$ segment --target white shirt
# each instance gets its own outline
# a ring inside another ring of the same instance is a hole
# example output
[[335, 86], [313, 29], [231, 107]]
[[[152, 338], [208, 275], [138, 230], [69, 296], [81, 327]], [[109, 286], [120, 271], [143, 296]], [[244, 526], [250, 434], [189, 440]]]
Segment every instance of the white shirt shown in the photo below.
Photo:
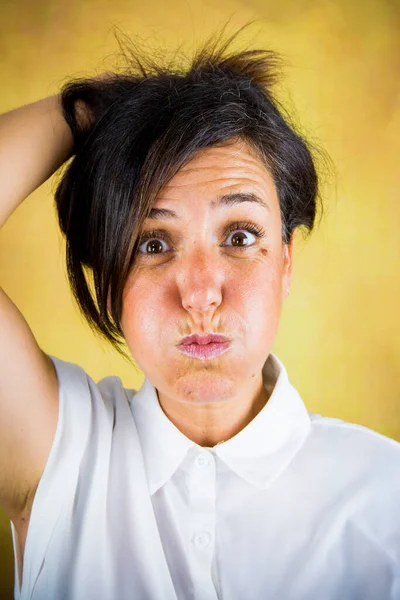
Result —
[[[21, 593], [16, 575], [15, 598], [23, 600], [398, 600], [400, 596], [400, 444], [363, 427], [308, 413], [279, 360], [271, 354], [263, 369], [264, 384], [273, 392], [263, 410], [237, 435], [211, 449], [202, 448], [184, 436], [168, 419], [160, 407], [155, 389], [147, 379], [139, 392], [124, 389], [118, 377], [106, 377], [96, 384], [80, 366], [52, 357], [59, 381], [60, 406], [58, 423], [53, 445], [34, 500], [26, 542]], [[11, 523], [15, 551], [15, 529]]]

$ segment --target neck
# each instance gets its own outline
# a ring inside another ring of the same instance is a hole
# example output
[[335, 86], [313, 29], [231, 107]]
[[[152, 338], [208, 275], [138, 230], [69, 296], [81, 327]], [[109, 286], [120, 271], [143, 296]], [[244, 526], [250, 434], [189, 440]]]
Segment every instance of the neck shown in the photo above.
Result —
[[243, 429], [252, 421], [265, 405], [270, 396], [264, 387], [261, 373], [260, 377], [251, 390], [226, 401], [198, 405], [183, 403], [178, 400], [164, 396], [158, 392], [160, 406], [168, 418], [186, 437], [203, 447], [212, 447], [233, 437]]

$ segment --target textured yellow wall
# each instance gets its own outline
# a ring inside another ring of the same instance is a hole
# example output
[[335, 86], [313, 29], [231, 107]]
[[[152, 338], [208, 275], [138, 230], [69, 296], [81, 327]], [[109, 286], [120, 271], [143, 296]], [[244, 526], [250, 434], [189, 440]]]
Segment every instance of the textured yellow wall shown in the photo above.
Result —
[[[111, 65], [106, 57], [117, 49], [111, 30], [113, 25], [172, 48], [182, 41], [191, 49], [232, 15], [230, 32], [255, 16], [262, 20], [245, 34], [241, 40], [282, 51], [289, 64], [283, 101], [294, 108], [305, 132], [326, 148], [332, 159], [338, 175], [326, 193], [326, 214], [321, 226], [307, 242], [298, 239], [293, 283], [274, 350], [286, 364], [292, 380], [311, 411], [360, 423], [400, 440], [400, 327], [399, 228], [400, 84], [400, 3], [372, 0], [300, 1], [294, 0], [169, 0], [130, 1], [126, 0], [52, 0], [4, 0], [0, 5], [0, 113], [57, 91], [67, 77], [99, 73]], [[52, 200], [54, 181], [41, 187], [18, 209], [0, 233], [0, 284], [23, 312], [44, 351], [82, 365], [95, 380], [109, 374], [119, 374], [127, 387], [139, 386], [142, 378], [111, 350], [97, 340], [83, 322], [72, 301], [65, 278], [62, 237], [58, 232]], [[0, 597], [11, 597], [13, 571], [8, 519], [0, 518]]]

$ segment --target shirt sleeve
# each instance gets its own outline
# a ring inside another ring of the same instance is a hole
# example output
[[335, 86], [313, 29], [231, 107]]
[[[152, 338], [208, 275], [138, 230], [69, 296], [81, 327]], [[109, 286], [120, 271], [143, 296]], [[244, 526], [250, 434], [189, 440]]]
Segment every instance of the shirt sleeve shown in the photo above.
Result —
[[[24, 555], [22, 591], [16, 583], [16, 597], [23, 599], [30, 598], [34, 588], [38, 586], [38, 579], [48, 554], [49, 545], [59, 534], [61, 524], [73, 503], [83, 462], [88, 452], [94, 434], [98, 436], [103, 431], [112, 429], [109, 424], [113, 419], [112, 402], [104, 402], [100, 388], [79, 365], [49, 355], [55, 367], [58, 383], [59, 404], [57, 425], [51, 449], [43, 472], [36, 491], [32, 507]], [[105, 381], [105, 393], [108, 386]], [[63, 522], [63, 528], [68, 526]]]

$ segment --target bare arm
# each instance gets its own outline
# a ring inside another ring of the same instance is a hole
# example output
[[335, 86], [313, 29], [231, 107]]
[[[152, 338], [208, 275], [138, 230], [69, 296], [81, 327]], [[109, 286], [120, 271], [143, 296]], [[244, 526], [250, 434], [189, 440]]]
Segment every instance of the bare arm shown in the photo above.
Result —
[[62, 115], [59, 96], [55, 95], [0, 115], [0, 180], [1, 184], [0, 201], [0, 227], [25, 198], [51, 176], [64, 161], [71, 155], [73, 144], [72, 134]]
[[[30, 504], [47, 460], [56, 428], [58, 413], [58, 384], [52, 362], [39, 347], [23, 315], [0, 287], [0, 504], [11, 519], [20, 517]], [[58, 96], [53, 96], [0, 115], [0, 227], [29, 194], [46, 180], [71, 155], [73, 144], [72, 134], [63, 117]]]

